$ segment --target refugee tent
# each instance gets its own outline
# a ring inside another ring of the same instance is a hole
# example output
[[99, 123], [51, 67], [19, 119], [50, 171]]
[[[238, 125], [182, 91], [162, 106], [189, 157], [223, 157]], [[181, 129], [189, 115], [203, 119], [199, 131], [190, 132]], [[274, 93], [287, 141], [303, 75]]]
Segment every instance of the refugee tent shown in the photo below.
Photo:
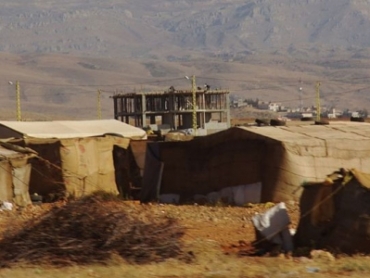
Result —
[[295, 237], [295, 245], [298, 247], [306, 247], [318, 249], [328, 249], [334, 252], [342, 252], [350, 254], [359, 253], [370, 253], [370, 174], [361, 172], [355, 169], [348, 171], [342, 170], [332, 174], [325, 182], [305, 185], [300, 204], [301, 217]]
[[0, 142], [0, 203], [5, 202], [15, 203], [19, 206], [25, 206], [32, 203], [31, 202], [28, 189], [29, 189], [29, 184], [31, 169], [31, 165], [28, 160], [36, 154], [31, 150], [18, 147], [8, 144], [4, 142]]
[[120, 188], [120, 183], [117, 190], [117, 172], [126, 169], [115, 169], [114, 157], [113, 153], [115, 149], [128, 149], [131, 140], [139, 140], [146, 139], [145, 131], [116, 120], [91, 120], [89, 121], [64, 121], [42, 122], [0, 122], [0, 138], [14, 138], [12, 142], [32, 148], [38, 152], [38, 157], [33, 162], [33, 169], [30, 184], [30, 193], [37, 193], [51, 200], [66, 196], [81, 196], [97, 190], [103, 190], [108, 192], [117, 193]]
[[[148, 143], [146, 161], [141, 199], [144, 202], [158, 198], [154, 193], [161, 194], [179, 194], [182, 201], [186, 201], [196, 194], [208, 194], [212, 192], [218, 192], [224, 188], [243, 186], [247, 189], [250, 184], [261, 184], [260, 201], [265, 202], [270, 201], [277, 202], [293, 200], [298, 200], [302, 192], [302, 185], [308, 182], [317, 182], [323, 180], [327, 174], [343, 166], [359, 169], [366, 172], [370, 170], [370, 124], [351, 122], [331, 122], [330, 125], [314, 125], [304, 124], [293, 126], [236, 127], [207, 136], [199, 137], [187, 142], [158, 142]], [[159, 176], [149, 169], [158, 168], [159, 163], [163, 163], [163, 174]]]

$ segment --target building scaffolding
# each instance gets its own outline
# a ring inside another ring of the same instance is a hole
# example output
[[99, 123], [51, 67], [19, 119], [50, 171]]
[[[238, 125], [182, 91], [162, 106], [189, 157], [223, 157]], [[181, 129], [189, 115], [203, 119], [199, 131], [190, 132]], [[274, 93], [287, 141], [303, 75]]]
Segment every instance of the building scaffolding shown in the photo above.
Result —
[[112, 96], [114, 103], [114, 118], [123, 122], [134, 125], [138, 127], [145, 127], [156, 124], [161, 125], [169, 125], [171, 129], [175, 130], [180, 129], [201, 128], [206, 130], [213, 129], [222, 129], [230, 127], [230, 99], [229, 101], [230, 92], [226, 90], [201, 90], [197, 88], [194, 95], [194, 90], [175, 90], [172, 86], [169, 90], [158, 92], [141, 92], [122, 94], [116, 94]]

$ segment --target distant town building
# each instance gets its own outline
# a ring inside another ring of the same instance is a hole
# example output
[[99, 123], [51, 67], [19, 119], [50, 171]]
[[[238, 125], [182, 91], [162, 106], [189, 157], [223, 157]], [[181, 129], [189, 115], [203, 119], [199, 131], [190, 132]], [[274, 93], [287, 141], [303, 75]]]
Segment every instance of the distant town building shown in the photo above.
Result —
[[240, 99], [242, 98], [235, 100], [233, 100], [231, 104], [232, 104], [232, 107], [237, 108], [241, 107], [252, 106], [248, 104], [245, 99]]
[[169, 90], [157, 92], [145, 92], [121, 94], [117, 94], [112, 96], [114, 103], [114, 118], [133, 125], [144, 128], [157, 126], [161, 130], [176, 130], [189, 130], [194, 128], [199, 129], [198, 135], [203, 135], [226, 129], [230, 126], [230, 92], [226, 90], [215, 90], [199, 88], [195, 91], [195, 107], [193, 107], [193, 90], [178, 90], [171, 86]]

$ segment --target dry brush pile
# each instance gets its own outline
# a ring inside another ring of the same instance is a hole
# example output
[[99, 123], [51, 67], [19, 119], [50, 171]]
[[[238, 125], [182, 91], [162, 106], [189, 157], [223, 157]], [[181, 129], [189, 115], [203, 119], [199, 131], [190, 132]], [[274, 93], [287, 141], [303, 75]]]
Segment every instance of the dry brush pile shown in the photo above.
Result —
[[131, 205], [123, 202], [114, 197], [99, 193], [97, 193], [68, 203], [60, 207], [56, 207], [40, 216], [31, 218], [20, 225], [9, 226], [0, 243], [0, 262], [3, 266], [10, 266], [16, 263], [62, 265], [101, 263], [107, 262], [114, 255], [118, 255], [129, 262], [138, 263], [156, 262], [169, 258], [180, 258], [184, 256], [180, 239], [185, 232], [176, 220], [162, 215], [153, 215], [150, 210], [144, 207]]

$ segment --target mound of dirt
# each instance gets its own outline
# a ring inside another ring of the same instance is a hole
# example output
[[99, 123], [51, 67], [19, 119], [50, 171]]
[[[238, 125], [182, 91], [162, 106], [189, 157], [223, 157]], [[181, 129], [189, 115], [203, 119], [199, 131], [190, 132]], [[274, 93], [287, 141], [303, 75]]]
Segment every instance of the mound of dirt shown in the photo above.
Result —
[[69, 202], [62, 206], [54, 208], [40, 216], [33, 217], [19, 225], [14, 225], [10, 223], [0, 243], [0, 261], [2, 266], [10, 266], [15, 263], [63, 265], [102, 263], [106, 262], [115, 254], [130, 262], [137, 263], [157, 262], [169, 258], [181, 258], [183, 254], [180, 240], [184, 233], [184, 229], [178, 224], [176, 220], [165, 215], [153, 217], [150, 210], [143, 209], [136, 205], [128, 204], [112, 196], [100, 193]]

